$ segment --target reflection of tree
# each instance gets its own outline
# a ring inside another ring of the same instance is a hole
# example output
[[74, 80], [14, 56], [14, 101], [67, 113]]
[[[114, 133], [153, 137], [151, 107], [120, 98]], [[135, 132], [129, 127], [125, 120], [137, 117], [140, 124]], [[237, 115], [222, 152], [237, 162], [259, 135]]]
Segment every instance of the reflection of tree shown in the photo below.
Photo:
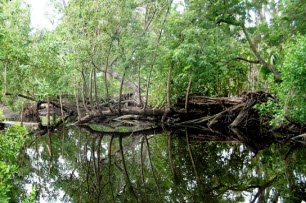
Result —
[[194, 172], [194, 173], [196, 177], [198, 185], [200, 182], [200, 181], [196, 167], [193, 157], [191, 148], [189, 140], [188, 131], [187, 127], [186, 130], [186, 138], [187, 146], [190, 158]]
[[[221, 137], [216, 134], [207, 134], [208, 138], [215, 141], [204, 142], [206, 134], [200, 133], [197, 137], [193, 130], [184, 129], [166, 134], [148, 135], [121, 133], [125, 136], [110, 136], [106, 133], [96, 133], [92, 134], [87, 131], [73, 128], [47, 136], [43, 136], [36, 140], [30, 147], [34, 153], [27, 158], [33, 164], [24, 164], [26, 172], [38, 178], [28, 178], [28, 182], [35, 182], [40, 193], [48, 196], [49, 200], [57, 199], [61, 201], [82, 202], [230, 202], [246, 201], [251, 202], [276, 202], [282, 200], [294, 202], [300, 202], [305, 195], [306, 182], [305, 155], [306, 149], [297, 144], [293, 146], [289, 144], [273, 144], [267, 148], [263, 149], [264, 144], [256, 143], [251, 144], [257, 149], [256, 157], [250, 150], [251, 141], [249, 137], [247, 145], [243, 145], [241, 141], [237, 142], [237, 136], [233, 142], [226, 138], [226, 142], [222, 142]], [[52, 142], [52, 160], [47, 149]], [[243, 132], [239, 132], [242, 138], [246, 136]], [[60, 196], [61, 191], [65, 193], [65, 196]], [[23, 164], [27, 161], [22, 159]]]
[[161, 193], [158, 181], [154, 171], [154, 169], [151, 157], [151, 151], [149, 146], [149, 142], [147, 136], [145, 135], [143, 136], [146, 142], [147, 147], [148, 157], [149, 161], [152, 174], [153, 177], [156, 184], [156, 186], [158, 193], [160, 199], [162, 200]]
[[125, 159], [124, 157], [122, 141], [122, 137], [119, 137], [119, 142], [121, 157], [122, 158], [122, 162], [124, 173], [125, 178], [128, 186], [128, 189], [131, 193], [135, 199], [135, 201], [139, 202], [138, 198], [136, 194], [130, 179], [126, 165]]
[[108, 169], [108, 178], [110, 179], [108, 179], [111, 195], [112, 197], [112, 201], [115, 202], [115, 199], [114, 194], [112, 181], [111, 178], [112, 180], [112, 175], [111, 171], [112, 171], [111, 169], [112, 165], [112, 148], [113, 138], [114, 138], [112, 135], [111, 137], [108, 148], [108, 162], [109, 160]]
[[290, 196], [287, 196], [285, 199], [289, 202], [301, 202], [302, 198], [305, 202], [306, 198], [306, 176], [305, 163], [305, 159], [304, 155], [306, 151], [306, 149], [304, 148], [299, 148], [304, 145], [298, 144], [297, 144], [293, 147], [297, 150], [293, 151], [290, 150], [288, 156], [285, 157], [285, 176], [289, 186], [289, 192]]

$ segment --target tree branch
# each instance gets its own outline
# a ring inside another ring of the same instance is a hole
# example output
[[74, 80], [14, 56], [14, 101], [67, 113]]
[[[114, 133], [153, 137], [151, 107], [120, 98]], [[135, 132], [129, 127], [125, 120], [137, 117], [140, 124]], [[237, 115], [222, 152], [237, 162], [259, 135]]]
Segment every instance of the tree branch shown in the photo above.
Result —
[[6, 96], [17, 96], [31, 101], [38, 102], [38, 100], [32, 97], [26, 95], [20, 94], [14, 94], [6, 92], [5, 95]]
[[252, 51], [258, 60], [260, 64], [267, 68], [274, 76], [275, 79], [279, 80], [281, 79], [281, 75], [276, 69], [274, 65], [270, 64], [263, 59], [260, 55], [254, 44], [251, 40], [249, 35], [244, 25], [241, 26], [244, 34], [247, 40]]
[[253, 53], [256, 57], [261, 65], [262, 65], [268, 69], [273, 75], [276, 80], [280, 80], [281, 79], [281, 75], [280, 72], [277, 71], [275, 66], [269, 63], [262, 58], [257, 50], [255, 45], [252, 41], [247, 31], [245, 26], [243, 24], [236, 22], [231, 21], [226, 19], [221, 19], [217, 21], [217, 24], [224, 23], [232, 25], [241, 27], [244, 34]]
[[261, 62], [258, 60], [251, 60], [238, 56], [234, 59], [239, 61], [243, 61], [253, 64], [258, 64]]

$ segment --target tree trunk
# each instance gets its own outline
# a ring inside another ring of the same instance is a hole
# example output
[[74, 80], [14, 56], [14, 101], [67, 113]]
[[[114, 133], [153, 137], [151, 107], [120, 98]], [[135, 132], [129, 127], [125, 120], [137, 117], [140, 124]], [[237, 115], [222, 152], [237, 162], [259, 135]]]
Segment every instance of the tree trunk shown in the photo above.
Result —
[[60, 105], [61, 117], [61, 118], [64, 123], [64, 116], [63, 105], [62, 96], [60, 93], [59, 97], [60, 101]]
[[139, 62], [138, 69], [138, 95], [139, 103], [140, 107], [143, 107], [142, 95], [140, 94], [142, 94], [141, 91], [141, 71], [140, 70], [141, 66]]
[[88, 91], [88, 96], [91, 109], [93, 109], [93, 68], [94, 70], [93, 66], [90, 71], [89, 77], [89, 81], [88, 84], [89, 82], [88, 86], [89, 84]]
[[247, 40], [252, 51], [261, 64], [269, 70], [273, 75], [275, 79], [279, 80], [281, 79], [281, 75], [276, 69], [274, 66], [275, 65], [270, 64], [263, 59], [260, 55], [256, 48], [255, 44], [252, 42], [250, 37], [244, 25], [243, 24], [242, 29], [244, 34]]
[[4, 66], [4, 74], [3, 72], [4, 80], [4, 90], [3, 94], [5, 95], [7, 92], [7, 63], [5, 63]]
[[82, 73], [82, 100], [83, 106], [86, 112], [88, 113], [89, 111], [87, 107], [85, 95], [86, 95], [86, 80], [83, 70]]
[[48, 104], [47, 102], [47, 109], [48, 107], [47, 112], [47, 127], [49, 128], [51, 126], [50, 115], [50, 99], [48, 96], [47, 100]]
[[95, 105], [98, 106], [99, 102], [98, 96], [97, 83], [96, 72], [96, 68], [92, 69], [94, 70], [93, 77], [94, 75], [94, 89], [95, 101]]
[[75, 95], [76, 107], [77, 108], [78, 122], [81, 118], [81, 116], [79, 102], [79, 96], [78, 91], [76, 77], [75, 79], [74, 91]]
[[107, 75], [108, 71], [109, 64], [109, 60], [112, 47], [113, 40], [112, 39], [109, 45], [108, 54], [107, 52], [106, 62], [104, 76], [104, 82], [106, 94], [106, 101], [108, 104], [110, 111], [113, 111], [109, 102], [109, 96], [108, 81]]
[[191, 90], [192, 80], [191, 75], [190, 77], [187, 90], [186, 92], [185, 103], [185, 112], [188, 113], [188, 107], [189, 99], [189, 95]]
[[120, 116], [121, 114], [121, 105], [122, 97], [123, 85], [127, 69], [127, 67], [125, 67], [121, 82], [120, 86], [119, 95], [119, 101], [118, 112]]
[[167, 91], [166, 89], [167, 97], [167, 109], [170, 109], [171, 107], [171, 84], [172, 70], [174, 66], [174, 65], [172, 62], [171, 65], [169, 68], [167, 79]]

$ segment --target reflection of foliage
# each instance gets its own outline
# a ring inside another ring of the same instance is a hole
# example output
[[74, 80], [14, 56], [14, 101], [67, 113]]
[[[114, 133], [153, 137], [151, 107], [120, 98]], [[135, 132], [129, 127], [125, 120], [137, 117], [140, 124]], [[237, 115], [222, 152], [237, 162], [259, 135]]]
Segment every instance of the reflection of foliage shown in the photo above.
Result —
[[[32, 149], [36, 152], [30, 156], [32, 164], [32, 177], [39, 177], [39, 181], [32, 179], [28, 179], [37, 185], [37, 190], [40, 195], [48, 195], [48, 201], [56, 200], [78, 202], [205, 202], [240, 202], [258, 199], [264, 202], [281, 199], [291, 201], [301, 200], [305, 192], [305, 156], [305, 149], [301, 148], [275, 144], [261, 151], [255, 156], [242, 144], [232, 143], [205, 142], [199, 143], [194, 140], [188, 141], [184, 138], [173, 135], [133, 136], [122, 138], [122, 154], [120, 150], [119, 138], [107, 136], [94, 136], [75, 129], [71, 129], [51, 135], [42, 137]], [[60, 192], [64, 192], [65, 196], [60, 196]]]
[[7, 202], [11, 201], [15, 198], [17, 194], [13, 191], [14, 178], [13, 180], [14, 174], [18, 172], [17, 162], [19, 153], [24, 144], [25, 138], [24, 136], [28, 133], [25, 128], [20, 126], [13, 126], [8, 128], [4, 134], [0, 134], [0, 152], [1, 156], [0, 161], [0, 202]]
[[305, 154], [305, 148], [300, 148], [297, 146], [292, 146], [292, 147], [273, 144], [270, 148], [264, 150], [259, 154], [254, 163], [259, 166], [260, 175], [262, 180], [267, 180], [272, 177], [275, 177], [273, 184], [265, 190], [265, 194], [260, 198], [266, 202], [270, 199], [283, 199], [287, 202], [300, 202], [304, 198], [306, 194], [305, 185], [306, 184], [302, 177], [305, 177], [306, 172], [304, 168], [305, 162], [305, 157], [301, 158], [301, 154]]
[[23, 203], [32, 203], [36, 202], [37, 193], [35, 185], [34, 187], [33, 185], [31, 193], [27, 196], [25, 198], [22, 202]]

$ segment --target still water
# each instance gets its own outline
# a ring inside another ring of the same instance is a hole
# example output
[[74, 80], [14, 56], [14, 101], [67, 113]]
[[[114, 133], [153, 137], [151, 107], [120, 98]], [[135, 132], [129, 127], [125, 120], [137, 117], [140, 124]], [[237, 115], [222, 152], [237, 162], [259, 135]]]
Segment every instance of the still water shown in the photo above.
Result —
[[191, 130], [186, 129], [172, 130], [151, 129], [142, 132], [136, 131], [132, 133], [129, 129], [100, 126], [92, 126], [93, 130], [75, 127], [64, 128], [42, 136], [34, 136], [25, 149], [20, 159], [21, 174], [17, 186], [25, 191], [36, 190], [39, 202], [74, 202], [78, 203], [105, 202], [215, 202], [300, 202], [306, 199], [306, 147], [299, 144], [262, 141], [264, 142], [252, 145], [238, 138], [227, 136], [220, 136], [216, 133], [209, 134], [204, 132], [196, 134]]

